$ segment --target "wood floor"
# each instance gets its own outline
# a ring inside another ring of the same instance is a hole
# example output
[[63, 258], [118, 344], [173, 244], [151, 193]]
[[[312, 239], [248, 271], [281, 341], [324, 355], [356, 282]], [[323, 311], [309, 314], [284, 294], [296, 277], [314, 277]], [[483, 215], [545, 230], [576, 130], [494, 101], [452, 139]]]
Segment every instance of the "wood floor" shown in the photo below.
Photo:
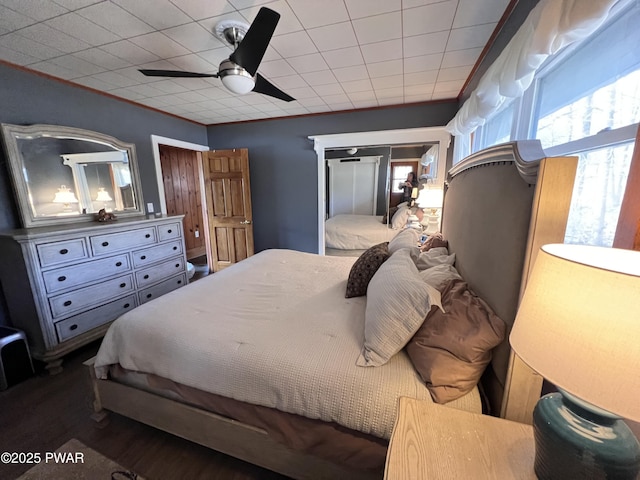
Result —
[[[214, 451], [115, 414], [110, 414], [108, 425], [101, 429], [90, 419], [92, 400], [86, 368], [81, 363], [96, 354], [99, 343], [94, 343], [65, 357], [64, 370], [61, 374], [51, 377], [42, 373], [0, 393], [0, 452], [41, 452], [53, 451], [70, 439], [75, 438], [126, 468], [130, 469], [149, 480], [196, 479], [219, 480], [248, 480], [253, 479], [282, 480], [287, 478]], [[0, 464], [0, 480], [13, 480], [31, 467], [28, 465], [12, 465]]]

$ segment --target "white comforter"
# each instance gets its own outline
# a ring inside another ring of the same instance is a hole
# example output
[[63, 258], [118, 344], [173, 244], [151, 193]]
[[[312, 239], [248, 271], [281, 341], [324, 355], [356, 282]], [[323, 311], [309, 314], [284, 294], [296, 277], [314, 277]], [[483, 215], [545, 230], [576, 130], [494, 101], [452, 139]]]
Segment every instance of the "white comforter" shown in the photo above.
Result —
[[[382, 367], [360, 367], [355, 365], [363, 344], [365, 297], [344, 299], [346, 280], [354, 259], [346, 257], [327, 257], [286, 250], [267, 250], [222, 271], [209, 276], [130, 311], [113, 323], [106, 335], [96, 358], [96, 372], [99, 378], [106, 378], [109, 364], [119, 364], [128, 369], [159, 375], [189, 386], [235, 399], [317, 419], [336, 422], [346, 427], [389, 439], [396, 414], [398, 396], [409, 396], [430, 401], [430, 395], [403, 351]], [[475, 391], [453, 403], [455, 407], [479, 411], [479, 397]]]
[[372, 246], [389, 240], [397, 234], [399, 230], [394, 230], [381, 222], [382, 216], [362, 215], [340, 214], [326, 220], [325, 225], [325, 244], [326, 248], [353, 250], [365, 250]]

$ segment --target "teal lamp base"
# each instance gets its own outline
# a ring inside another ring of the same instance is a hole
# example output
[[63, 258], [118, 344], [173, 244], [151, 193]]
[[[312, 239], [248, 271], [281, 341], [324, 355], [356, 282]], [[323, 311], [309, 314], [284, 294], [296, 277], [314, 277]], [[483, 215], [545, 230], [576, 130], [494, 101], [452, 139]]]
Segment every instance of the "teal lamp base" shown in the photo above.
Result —
[[540, 480], [571, 479], [636, 479], [640, 470], [640, 445], [628, 426], [618, 418], [589, 405], [563, 392], [546, 395], [539, 400], [534, 411], [533, 420], [536, 453], [534, 467], [536, 475]]

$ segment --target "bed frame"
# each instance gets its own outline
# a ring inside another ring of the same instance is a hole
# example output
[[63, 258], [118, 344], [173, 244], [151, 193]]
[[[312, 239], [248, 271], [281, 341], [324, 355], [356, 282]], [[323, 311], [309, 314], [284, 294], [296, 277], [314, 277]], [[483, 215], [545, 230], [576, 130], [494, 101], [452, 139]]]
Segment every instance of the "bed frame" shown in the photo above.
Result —
[[[526, 141], [496, 146], [473, 155], [451, 169], [446, 187], [443, 216], [443, 233], [449, 241], [450, 250], [456, 253], [456, 266], [471, 288], [491, 305], [499, 316], [509, 324], [513, 323], [519, 299], [531, 265], [540, 246], [547, 243], [563, 241], [577, 161], [576, 157], [559, 157], [543, 159], [544, 154], [538, 141]], [[362, 472], [347, 470], [330, 462], [288, 448], [271, 439], [266, 431], [191, 406], [113, 381], [96, 379], [92, 359], [85, 363], [89, 368], [94, 396], [94, 420], [103, 421], [107, 410], [120, 414], [221, 452], [297, 479], [381, 479], [384, 472]], [[507, 340], [496, 352], [491, 366], [481, 382], [492, 407], [492, 414], [528, 423], [534, 406], [540, 395], [542, 379], [511, 354]]]

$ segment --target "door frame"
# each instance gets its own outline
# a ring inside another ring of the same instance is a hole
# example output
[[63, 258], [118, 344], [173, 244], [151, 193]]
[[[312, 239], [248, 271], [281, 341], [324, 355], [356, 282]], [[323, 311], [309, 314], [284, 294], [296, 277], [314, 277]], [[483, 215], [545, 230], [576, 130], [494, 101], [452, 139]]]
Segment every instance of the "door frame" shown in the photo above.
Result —
[[449, 149], [451, 141], [451, 134], [446, 131], [444, 126], [438, 127], [429, 127], [393, 130], [389, 130], [308, 136], [313, 142], [317, 157], [318, 187], [318, 254], [325, 255], [325, 219], [326, 191], [325, 148], [352, 147], [362, 147], [369, 146], [420, 143], [438, 143], [438, 158], [444, 160], [438, 162], [438, 178], [444, 180]]

